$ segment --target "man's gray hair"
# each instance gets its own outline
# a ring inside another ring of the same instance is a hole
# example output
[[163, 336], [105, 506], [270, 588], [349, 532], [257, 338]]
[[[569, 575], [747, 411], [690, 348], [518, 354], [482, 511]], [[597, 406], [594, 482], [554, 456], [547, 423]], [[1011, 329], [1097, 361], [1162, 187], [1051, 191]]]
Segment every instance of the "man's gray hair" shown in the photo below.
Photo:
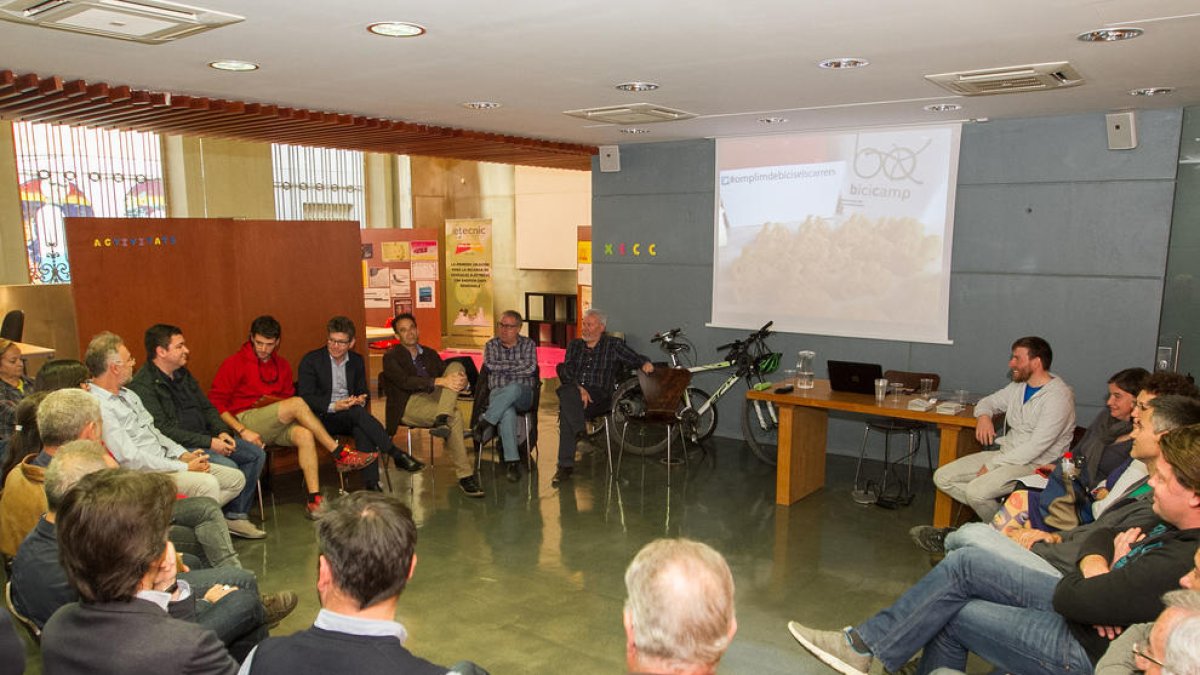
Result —
[[99, 377], [106, 372], [110, 364], [118, 358], [118, 349], [124, 342], [120, 336], [108, 331], [104, 331], [94, 336], [89, 343], [84, 356], [84, 362], [92, 377]]
[[1200, 616], [1192, 615], [1181, 620], [1176, 624], [1167, 638], [1165, 650], [1163, 671], [1164, 675], [1195, 675], [1200, 672]]
[[44, 479], [44, 486], [49, 512], [57, 512], [66, 493], [72, 488], [86, 475], [109, 468], [105, 461], [106, 451], [100, 442], [89, 440], [76, 440], [60, 447], [47, 468]]
[[1151, 418], [1151, 425], [1155, 433], [1168, 432], [1180, 427], [1200, 424], [1200, 401], [1192, 397], [1181, 395], [1171, 394], [1159, 396], [1150, 400], [1147, 404], [1154, 412]]
[[79, 438], [88, 423], [101, 424], [102, 416], [99, 404], [93, 396], [84, 390], [76, 388], [68, 388], [52, 392], [45, 397], [37, 411], [37, 423], [43, 446], [50, 447], [58, 447]]
[[601, 310], [593, 307], [584, 312], [584, 317], [595, 317], [600, 322], [602, 326], [607, 326], [608, 318], [607, 314]]
[[719, 552], [702, 543], [685, 539], [659, 539], [643, 547], [630, 564], [625, 575], [627, 594], [625, 608], [631, 618], [634, 643], [640, 656], [675, 666], [716, 665], [730, 643], [735, 619], [734, 584], [728, 565]]
[[524, 322], [523, 316], [516, 310], [511, 309], [501, 312], [501, 318], [502, 320], [505, 316], [514, 320], [519, 324]]
[[1200, 590], [1188, 590], [1179, 589], [1170, 591], [1163, 595], [1162, 601], [1166, 607], [1172, 607], [1181, 609], [1190, 614], [1200, 615]]

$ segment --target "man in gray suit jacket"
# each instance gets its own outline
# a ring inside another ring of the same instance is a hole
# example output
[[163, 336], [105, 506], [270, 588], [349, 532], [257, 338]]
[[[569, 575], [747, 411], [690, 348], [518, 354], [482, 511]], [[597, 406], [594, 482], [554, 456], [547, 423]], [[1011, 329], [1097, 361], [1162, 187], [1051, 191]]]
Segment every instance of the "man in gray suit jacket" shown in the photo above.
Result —
[[170, 478], [162, 474], [112, 469], [87, 475], [64, 498], [57, 519], [61, 559], [69, 580], [82, 600], [60, 608], [45, 626], [42, 643], [44, 669], [47, 674], [68, 673], [154, 675], [161, 673], [236, 674], [238, 666], [214, 632], [167, 614], [168, 603], [182, 606], [184, 614], [191, 589], [176, 581], [176, 558], [174, 548], [166, 539], [176, 489]]

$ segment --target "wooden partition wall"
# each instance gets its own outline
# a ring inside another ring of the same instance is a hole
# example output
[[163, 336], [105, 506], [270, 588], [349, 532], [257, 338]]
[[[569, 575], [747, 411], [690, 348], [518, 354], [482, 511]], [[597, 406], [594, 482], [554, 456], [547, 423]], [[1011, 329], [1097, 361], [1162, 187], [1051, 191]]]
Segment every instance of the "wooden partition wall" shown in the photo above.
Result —
[[218, 219], [146, 219], [66, 218], [66, 229], [81, 355], [92, 336], [105, 329], [121, 335], [141, 366], [145, 359], [144, 330], [154, 322], [181, 326], [191, 352], [189, 368], [206, 390], [221, 361], [244, 344], [251, 320], [261, 314], [273, 314], [283, 325], [280, 353], [296, 368], [304, 352], [326, 345], [325, 323], [338, 313], [353, 319], [361, 336], [354, 348], [366, 357], [365, 321], [361, 278], [359, 226], [352, 221], [277, 221]]

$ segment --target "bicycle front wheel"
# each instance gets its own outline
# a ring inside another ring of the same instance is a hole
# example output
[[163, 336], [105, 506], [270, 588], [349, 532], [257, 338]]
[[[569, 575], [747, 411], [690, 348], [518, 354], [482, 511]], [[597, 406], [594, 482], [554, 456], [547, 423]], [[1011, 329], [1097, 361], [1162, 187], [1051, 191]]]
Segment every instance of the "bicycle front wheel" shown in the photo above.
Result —
[[774, 403], [769, 401], [746, 399], [743, 404], [742, 425], [744, 438], [751, 450], [760, 460], [769, 465], [774, 466], [777, 462], [778, 428], [778, 410]]

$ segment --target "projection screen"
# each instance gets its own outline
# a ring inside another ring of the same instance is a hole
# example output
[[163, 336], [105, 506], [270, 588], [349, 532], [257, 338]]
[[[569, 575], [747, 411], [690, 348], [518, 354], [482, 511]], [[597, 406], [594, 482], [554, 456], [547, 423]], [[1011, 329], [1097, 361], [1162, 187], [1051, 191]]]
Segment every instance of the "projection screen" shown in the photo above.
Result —
[[712, 326], [753, 329], [772, 319], [775, 331], [948, 344], [949, 287], [954, 207], [961, 124], [899, 127], [780, 136], [718, 139]]

